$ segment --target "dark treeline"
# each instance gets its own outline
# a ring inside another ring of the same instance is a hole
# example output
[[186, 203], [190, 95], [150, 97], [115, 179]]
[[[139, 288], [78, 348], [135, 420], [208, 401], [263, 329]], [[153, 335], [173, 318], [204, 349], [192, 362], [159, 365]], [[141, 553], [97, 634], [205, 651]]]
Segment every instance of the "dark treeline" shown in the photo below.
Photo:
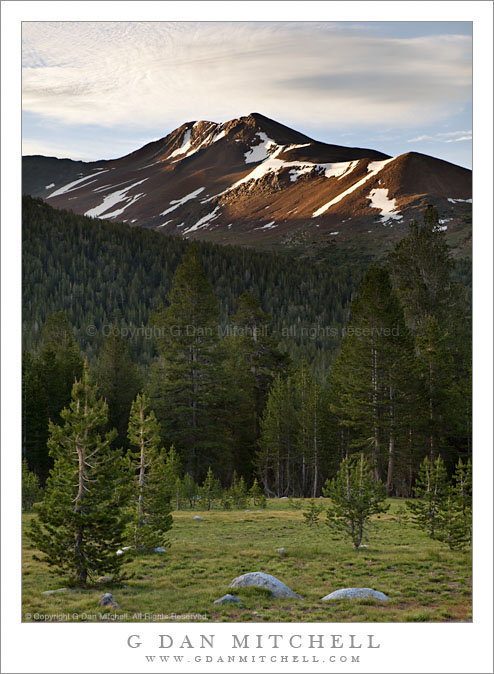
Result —
[[[82, 376], [83, 355], [89, 357], [92, 375], [109, 407], [108, 427], [117, 429], [113, 445], [129, 450], [127, 430], [131, 406], [139, 392], [145, 391], [158, 421], [163, 447], [176, 450], [185, 476], [201, 484], [210, 470], [225, 486], [241, 475], [250, 486], [256, 477], [268, 496], [318, 496], [327, 478], [334, 476], [342, 459], [358, 452], [366, 455], [373, 466], [374, 479], [385, 481], [388, 495], [410, 495], [423, 457], [442, 457], [451, 474], [459, 458], [471, 455], [470, 313], [463, 285], [452, 281], [455, 270], [434, 209], [428, 208], [422, 224], [412, 223], [409, 235], [399, 243], [383, 264], [370, 266], [351, 302], [350, 314], [346, 307], [361, 271], [348, 265], [332, 269], [327, 261], [318, 265], [300, 262], [283, 254], [263, 253], [187, 242], [54, 210], [37, 200], [27, 199], [24, 204], [24, 324], [26, 332], [23, 366], [23, 455], [43, 483], [52, 465], [47, 449], [49, 419], [56, 424], [69, 401], [74, 378]], [[88, 324], [100, 332], [107, 323], [122, 328], [146, 326], [156, 338], [130, 341], [115, 333], [93, 340], [83, 332]], [[329, 338], [301, 337], [296, 325], [329, 329]], [[285, 327], [291, 331], [284, 340], [279, 339]]]

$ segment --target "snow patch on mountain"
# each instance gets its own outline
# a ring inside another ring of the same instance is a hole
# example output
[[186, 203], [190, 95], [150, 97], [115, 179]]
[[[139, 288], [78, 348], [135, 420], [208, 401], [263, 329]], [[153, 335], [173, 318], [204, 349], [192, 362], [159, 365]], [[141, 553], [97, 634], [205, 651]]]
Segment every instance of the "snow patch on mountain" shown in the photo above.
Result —
[[191, 146], [191, 130], [187, 129], [184, 134], [184, 136], [182, 141], [182, 145], [177, 149], [172, 152], [168, 157], [169, 158], [181, 155], [187, 153]]
[[458, 199], [452, 198], [448, 198], [448, 201], [452, 203], [457, 203], [461, 202], [468, 203], [472, 203], [472, 199], [464, 199], [456, 198]]
[[214, 143], [218, 141], [225, 136], [226, 133], [224, 129], [214, 135], [211, 141], [211, 143]]
[[264, 230], [273, 228], [278, 226], [279, 225], [275, 224], [275, 221], [272, 221], [268, 223], [261, 227], [253, 228], [256, 230]]
[[[194, 146], [195, 140], [191, 137], [191, 131], [185, 132], [190, 135], [184, 136], [184, 143], [182, 147], [170, 154], [168, 158], [175, 156], [182, 155], [176, 162], [178, 162], [198, 152], [201, 148], [209, 146], [218, 141], [226, 135], [226, 131], [222, 127], [222, 125], [216, 125], [215, 123], [211, 123], [209, 129], [213, 128], [198, 145]], [[193, 126], [194, 129], [201, 122], [197, 122]]]
[[381, 161], [370, 162], [368, 166], [368, 173], [363, 178], [322, 206], [313, 213], [312, 217], [318, 217], [324, 213], [333, 205], [337, 203], [357, 189], [374, 176], [378, 174], [387, 164], [396, 158], [392, 157], [389, 159]]
[[131, 198], [123, 207], [100, 216], [101, 219], [107, 219], [114, 218], [120, 215], [130, 206], [144, 196], [147, 195], [143, 193], [139, 193], [141, 194], [133, 195]]
[[50, 184], [45, 186], [45, 189], [50, 189], [54, 187], [55, 185], [55, 183], [50, 183]]
[[195, 198], [206, 188], [201, 187], [196, 190], [192, 192], [178, 200], [171, 200], [169, 203], [174, 205], [159, 214], [163, 216], [173, 211], [190, 200]]
[[385, 188], [374, 188], [367, 197], [370, 201], [369, 207], [381, 210], [381, 222], [384, 223], [391, 219], [400, 220], [404, 217], [398, 212], [397, 214], [396, 199], [389, 199], [388, 194], [389, 190]]
[[184, 235], [197, 230], [205, 227], [213, 220], [219, 216], [219, 205], [212, 212], [203, 217], [197, 222], [192, 226], [182, 231]]
[[[303, 174], [316, 170], [321, 175], [327, 178], [335, 177], [338, 178], [354, 168], [355, 168], [356, 162], [342, 162], [322, 164], [317, 164], [312, 162], [296, 161], [287, 161], [279, 158], [279, 155], [287, 151], [287, 146], [277, 146], [276, 150], [249, 173], [226, 190], [218, 195], [218, 196], [236, 188], [240, 185], [248, 182], [252, 180], [256, 181], [269, 173], [277, 173], [284, 169], [290, 169], [290, 179], [293, 183]], [[355, 166], [350, 167], [351, 163]]]
[[356, 167], [359, 163], [360, 159], [359, 159], [348, 162], [348, 166], [346, 171], [337, 177], [338, 180], [340, 180], [345, 176], [351, 173]]
[[251, 163], [263, 161], [268, 158], [270, 154], [269, 151], [273, 146], [276, 147], [277, 143], [271, 139], [263, 132], [259, 132], [256, 134], [260, 139], [260, 143], [252, 146], [250, 150], [245, 153], [245, 163]]
[[[94, 178], [94, 175], [90, 174], [74, 181], [60, 188], [51, 194], [46, 197], [51, 198], [57, 196], [59, 196], [72, 191], [81, 187], [82, 187], [81, 183], [85, 182], [90, 178]], [[102, 173], [108, 172], [108, 170], [100, 171], [98, 175]], [[90, 181], [95, 183], [95, 180]], [[86, 187], [89, 183], [83, 186]]]
[[294, 144], [287, 146], [285, 146], [285, 150], [286, 152], [291, 150], [306, 147], [312, 144], [310, 143], [307, 143], [303, 144]]
[[[136, 197], [127, 197], [127, 193], [132, 189], [149, 179], [145, 178], [137, 182], [120, 190], [113, 192], [106, 196], [101, 204], [85, 212], [85, 215], [91, 217], [102, 217], [103, 214], [111, 208], [123, 201], [128, 202], [124, 208], [106, 215], [105, 218], [111, 217], [115, 217], [116, 214], [120, 214], [129, 206], [137, 200]], [[142, 194], [140, 195], [136, 195], [138, 199], [143, 196]]]

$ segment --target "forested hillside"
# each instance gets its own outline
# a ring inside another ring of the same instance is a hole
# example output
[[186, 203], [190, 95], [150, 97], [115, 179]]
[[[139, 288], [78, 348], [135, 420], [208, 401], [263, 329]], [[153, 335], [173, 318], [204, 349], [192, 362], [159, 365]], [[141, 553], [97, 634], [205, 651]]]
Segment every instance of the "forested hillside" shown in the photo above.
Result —
[[167, 451], [175, 447], [178, 490], [192, 499], [196, 486], [213, 475], [224, 485], [237, 485], [241, 476], [249, 487], [256, 477], [268, 496], [318, 496], [327, 478], [333, 476], [341, 460], [359, 451], [369, 458], [376, 480], [385, 482], [388, 495], [410, 495], [422, 459], [442, 456], [450, 474], [459, 459], [471, 455], [470, 318], [468, 294], [454, 276], [467, 277], [469, 266], [455, 267], [434, 208], [426, 209], [423, 223], [412, 222], [409, 233], [379, 265], [363, 258], [349, 259], [329, 248], [314, 259], [185, 241], [52, 209], [39, 200], [24, 199], [23, 243], [24, 268], [23, 455], [43, 483], [52, 464], [47, 450], [48, 420], [57, 425], [69, 401], [73, 380], [82, 376], [84, 355], [89, 359], [91, 377], [108, 403], [108, 427], [116, 429], [114, 445], [128, 450], [127, 430], [132, 403], [143, 390], [160, 425], [161, 442]]
[[[75, 336], [84, 354], [94, 363], [104, 336], [114, 325], [129, 342], [133, 357], [140, 366], [149, 366], [157, 354], [155, 339], [147, 339], [142, 328], [149, 325], [150, 313], [166, 303], [174, 272], [190, 243], [178, 237], [167, 236], [117, 223], [93, 219], [53, 209], [41, 200], [23, 197], [23, 344], [28, 351], [39, 345], [41, 326], [52, 313], [63, 310], [75, 331]], [[355, 252], [339, 252], [330, 247], [315, 260], [249, 249], [196, 242], [205, 272], [220, 300], [220, 325], [226, 326], [237, 305], [237, 298], [247, 290], [259, 298], [262, 309], [270, 315], [270, 326], [281, 347], [297, 360], [302, 356], [321, 373], [325, 372], [338, 345], [340, 332], [348, 315], [348, 304], [370, 259]]]

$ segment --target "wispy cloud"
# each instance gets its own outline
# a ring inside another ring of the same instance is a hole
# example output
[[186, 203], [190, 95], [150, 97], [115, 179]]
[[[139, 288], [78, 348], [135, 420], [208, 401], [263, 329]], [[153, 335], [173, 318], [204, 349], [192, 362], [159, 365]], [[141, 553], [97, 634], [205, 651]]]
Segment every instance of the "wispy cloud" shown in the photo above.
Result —
[[449, 118], [451, 109], [469, 105], [471, 84], [470, 39], [467, 35], [445, 35], [399, 39], [374, 35], [332, 23], [176, 23], [47, 22], [23, 24], [23, 106], [26, 111], [67, 124], [83, 123], [109, 127], [120, 124], [142, 128], [160, 125], [165, 131], [187, 120], [202, 118], [220, 121], [256, 110], [285, 122], [300, 123], [309, 117], [314, 124], [330, 124], [342, 130], [379, 124], [404, 129]]
[[464, 141], [468, 141], [472, 140], [472, 135], [464, 135], [466, 136], [462, 136], [455, 138], [446, 140], [445, 142], [449, 143], [456, 142]]
[[407, 142], [411, 143], [414, 142], [421, 142], [427, 140], [435, 140], [435, 138], [434, 136], [426, 135], [422, 135], [415, 137], [408, 140]]
[[433, 135], [428, 135], [426, 134], [415, 137], [408, 140], [409, 143], [427, 141], [443, 143], [449, 143], [463, 141], [468, 141], [472, 140], [472, 130], [468, 131], [439, 132]]

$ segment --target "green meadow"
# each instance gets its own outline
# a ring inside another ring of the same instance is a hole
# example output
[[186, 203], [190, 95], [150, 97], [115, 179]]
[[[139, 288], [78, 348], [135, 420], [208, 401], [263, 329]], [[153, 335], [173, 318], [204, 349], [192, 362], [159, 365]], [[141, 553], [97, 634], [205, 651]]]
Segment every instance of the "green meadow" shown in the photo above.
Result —
[[[357, 553], [349, 540], [335, 537], [325, 523], [323, 513], [317, 526], [309, 527], [304, 523], [301, 511], [293, 509], [285, 499], [269, 499], [266, 510], [224, 511], [181, 511], [173, 513], [174, 525], [169, 534], [170, 546], [167, 552], [131, 558], [124, 568], [128, 578], [120, 583], [102, 582], [83, 588], [69, 588], [64, 592], [43, 596], [42, 591], [65, 587], [64, 578], [52, 574], [46, 565], [32, 558], [36, 553], [24, 531], [23, 564], [23, 621], [175, 622], [464, 622], [472, 620], [471, 573], [471, 551], [452, 551], [445, 545], [431, 539], [404, 518], [404, 501], [391, 498], [388, 513], [374, 518], [367, 544]], [[300, 595], [303, 599], [274, 599], [264, 591], [252, 588], [230, 591], [228, 585], [236, 576], [252, 571], [261, 571], [275, 576]], [[321, 598], [331, 592], [346, 587], [369, 587], [383, 592], [391, 599], [387, 604], [364, 600], [322, 602]], [[98, 600], [104, 592], [111, 592], [121, 609], [98, 607]], [[242, 605], [229, 604], [218, 606], [212, 602], [231, 591], [242, 600]], [[25, 525], [35, 515], [27, 514], [22, 517]], [[199, 514], [205, 521], [193, 520]]]

